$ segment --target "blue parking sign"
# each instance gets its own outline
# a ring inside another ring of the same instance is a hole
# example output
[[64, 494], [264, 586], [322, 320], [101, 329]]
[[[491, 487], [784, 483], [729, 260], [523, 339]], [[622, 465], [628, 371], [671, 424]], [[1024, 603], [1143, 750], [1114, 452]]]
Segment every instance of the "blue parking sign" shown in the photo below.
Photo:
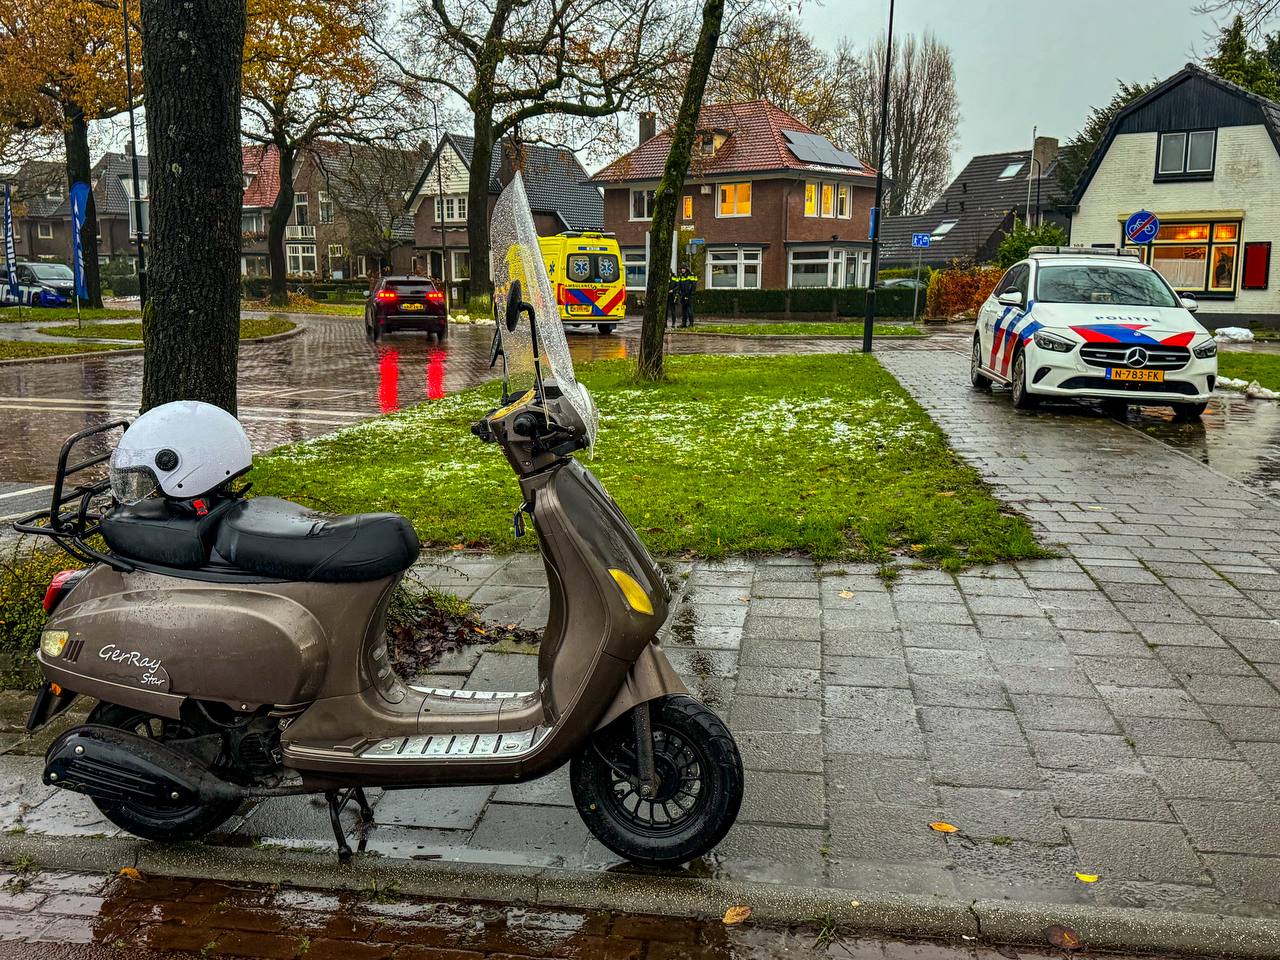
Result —
[[912, 248], [929, 248], [931, 241], [931, 234], [927, 233], [914, 233], [912, 236]]

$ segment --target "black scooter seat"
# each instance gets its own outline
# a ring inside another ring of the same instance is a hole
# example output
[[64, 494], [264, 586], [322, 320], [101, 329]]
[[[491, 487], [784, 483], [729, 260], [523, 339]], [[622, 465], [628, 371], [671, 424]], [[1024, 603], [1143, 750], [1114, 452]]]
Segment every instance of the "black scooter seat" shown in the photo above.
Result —
[[342, 515], [323, 514], [291, 502], [271, 497], [257, 497], [238, 503], [227, 512], [218, 526], [215, 547], [217, 554], [237, 568], [265, 576], [295, 581], [354, 582], [378, 579], [407, 569], [419, 556], [420, 543], [410, 523], [404, 517], [389, 513]]

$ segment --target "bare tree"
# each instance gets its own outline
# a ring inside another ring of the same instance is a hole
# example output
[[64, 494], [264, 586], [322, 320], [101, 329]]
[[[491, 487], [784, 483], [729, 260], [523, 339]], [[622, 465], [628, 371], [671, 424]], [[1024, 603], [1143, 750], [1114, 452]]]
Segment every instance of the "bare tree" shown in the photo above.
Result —
[[426, 160], [426, 151], [400, 149], [377, 144], [333, 143], [315, 151], [315, 162], [335, 209], [335, 213], [345, 226], [349, 253], [377, 259], [379, 267], [391, 262], [393, 252], [405, 242], [398, 236], [405, 226], [412, 233], [412, 222], [405, 210], [405, 200]]
[[491, 290], [489, 262], [489, 184], [496, 143], [519, 128], [525, 141], [536, 139], [536, 125], [550, 117], [597, 118], [617, 114], [651, 92], [652, 84], [671, 64], [685, 0], [413, 0], [403, 16], [404, 30], [398, 42], [380, 42], [380, 49], [399, 69], [408, 84], [452, 92], [471, 108], [474, 144], [469, 173], [467, 229], [470, 247], [470, 281], [473, 296], [487, 297]]
[[1195, 8], [1196, 12], [1211, 16], [1215, 16], [1224, 12], [1237, 14], [1243, 19], [1245, 32], [1251, 35], [1259, 34], [1269, 22], [1280, 16], [1280, 0], [1205, 0]]
[[[945, 188], [949, 180], [951, 156], [956, 140], [960, 114], [951, 49], [927, 31], [920, 39], [910, 35], [895, 46], [890, 94], [885, 175], [891, 182], [885, 205], [886, 216], [920, 213], [927, 209]], [[859, 156], [875, 158], [880, 134], [880, 93], [883, 83], [886, 41], [883, 37], [857, 56], [845, 41], [836, 54], [841, 63], [858, 63], [855, 75], [859, 90], [850, 102], [849, 129], [837, 137]]]

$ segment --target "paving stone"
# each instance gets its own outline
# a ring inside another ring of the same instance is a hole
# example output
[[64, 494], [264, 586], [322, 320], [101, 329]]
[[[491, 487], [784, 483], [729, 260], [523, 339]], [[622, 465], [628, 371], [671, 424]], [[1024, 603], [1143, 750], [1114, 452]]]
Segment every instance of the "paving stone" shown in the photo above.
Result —
[[861, 686], [908, 688], [910, 684], [905, 663], [901, 657], [853, 657], [825, 656], [823, 664], [823, 682], [827, 684]]
[[[884, 863], [853, 859], [846, 860], [834, 859], [827, 866], [832, 886], [847, 888], [852, 891], [893, 889], [909, 896], [950, 898], [956, 896], [956, 883], [951, 866], [925, 866], [913, 861], [898, 863]], [[837, 955], [843, 960], [859, 960], [865, 948], [867, 959], [886, 957], [882, 946], [865, 941], [854, 943], [846, 940], [841, 942]], [[903, 960], [910, 957], [911, 953], [903, 953]]]
[[1255, 855], [1280, 856], [1280, 831], [1276, 831], [1276, 823], [1280, 821], [1280, 802], [1225, 802], [1221, 800], [1174, 800], [1171, 805], [1193, 839], [1197, 849], [1208, 852], [1237, 853]]
[[825, 717], [854, 718], [914, 719], [916, 707], [911, 692], [904, 689], [825, 685], [823, 692], [823, 712]]
[[971, 626], [950, 624], [937, 624], [927, 625], [916, 624], [905, 627], [902, 634], [903, 647], [914, 647], [949, 650], [982, 650], [983, 646], [981, 638], [976, 628]]
[[1153, 646], [1138, 633], [1092, 632], [1065, 630], [1061, 632], [1063, 642], [1071, 653], [1077, 656], [1102, 657], [1151, 658], [1155, 656]]
[[819, 670], [744, 665], [738, 669], [737, 684], [737, 693], [741, 695], [792, 697], [811, 699], [820, 697], [822, 688]]
[[961, 602], [960, 592], [954, 583], [934, 584], [901, 583], [893, 586], [891, 592], [895, 601], [901, 603], [924, 603], [957, 604]]
[[1143, 762], [1161, 788], [1164, 795], [1173, 799], [1210, 799], [1252, 801], [1272, 800], [1275, 796], [1246, 762], [1197, 758], [1145, 757]]
[[819, 623], [811, 618], [796, 620], [750, 615], [742, 625], [743, 639], [788, 640], [813, 642], [821, 639]]
[[745, 604], [739, 603], [730, 604], [698, 604], [694, 609], [697, 622], [702, 625], [711, 626], [743, 626], [747, 620], [749, 607]]
[[824, 722], [824, 743], [827, 754], [854, 754], [907, 759], [925, 759], [924, 738], [914, 717], [872, 717], [829, 719]]
[[747, 823], [765, 823], [790, 826], [823, 826], [826, 819], [826, 804], [824, 782], [822, 776], [770, 771], [753, 771], [746, 780], [744, 797], [739, 819]]
[[1228, 898], [1238, 902], [1272, 905], [1275, 901], [1276, 891], [1280, 889], [1280, 858], [1230, 854], [1204, 854], [1204, 860]]
[[949, 624], [970, 625], [975, 621], [964, 603], [955, 603], [899, 602], [895, 600], [895, 609], [899, 618], [903, 624]]
[[983, 787], [1028, 790], [1042, 787], [1041, 772], [1028, 746], [1010, 746], [976, 743], [960, 738], [931, 738], [926, 743], [934, 780], [939, 785]]
[[753, 598], [750, 605], [752, 616], [798, 620], [818, 618], [822, 612], [820, 605], [813, 599], [802, 599], [770, 597], [766, 598]]
[[1095, 687], [1106, 685], [1121, 687], [1164, 687], [1175, 688], [1179, 686], [1168, 665], [1159, 658], [1108, 657], [1078, 656], [1076, 662]]
[[1228, 738], [1242, 741], [1246, 740], [1280, 742], [1280, 711], [1272, 708], [1262, 707], [1210, 704], [1205, 704], [1203, 708], [1210, 718], [1218, 723]]
[[791, 598], [815, 601], [819, 599], [819, 584], [814, 581], [798, 581], [764, 580], [757, 579], [753, 584], [751, 590], [751, 596], [756, 597], [783, 598]]
[[998, 844], [986, 839], [948, 844], [954, 863], [955, 882], [960, 895], [967, 899], [1008, 899], [1013, 896], [1020, 900], [1058, 904], [1089, 904], [1093, 902], [1093, 893], [1073, 876], [1080, 867], [1073, 849], [1068, 846], [1050, 846], [1000, 837]]
[[1193, 698], [1180, 688], [1155, 687], [1120, 687], [1100, 685], [1096, 688], [1112, 713], [1119, 717], [1149, 717], [1193, 720], [1204, 719], [1204, 714]]
[[1200, 624], [1185, 624], [1139, 623], [1134, 626], [1147, 642], [1158, 645], [1173, 645], [1211, 647], [1225, 647], [1226, 643], [1211, 627]]
[[994, 649], [998, 641], [1039, 641], [1045, 643], [1060, 643], [1060, 632], [1048, 619], [1030, 616], [1014, 617], [999, 615], [976, 615], [975, 622], [988, 650]]
[[823, 770], [823, 755], [821, 739], [812, 734], [742, 730], [734, 733], [744, 765], [748, 771], [757, 770], [821, 774]]
[[489, 804], [468, 845], [478, 850], [501, 851], [506, 862], [554, 866], [572, 862], [580, 855], [590, 836], [576, 810], [552, 806], [535, 806]]
[[1024, 746], [1025, 740], [1015, 714], [1009, 710], [991, 710], [944, 706], [926, 706], [919, 709], [920, 722], [927, 736], [931, 738], [945, 737], [959, 739], [996, 746]]
[[1008, 663], [997, 664], [998, 671], [1010, 694], [1033, 694], [1055, 696], [1094, 697], [1094, 689], [1085, 676], [1074, 665], [1069, 667], [1028, 665]]
[[993, 710], [1010, 709], [1011, 703], [1003, 683], [999, 677], [954, 677], [943, 674], [914, 674], [909, 678], [917, 704], [976, 708]]
[[942, 818], [958, 826], [966, 836], [977, 838], [1005, 837], [1047, 844], [1059, 844], [1065, 841], [1062, 826], [1048, 793], [1036, 791], [943, 786], [939, 789]]
[[[980, 596], [989, 597], [1016, 597], [1029, 598], [1033, 596], [1030, 587], [1031, 581], [1016, 577], [996, 577], [978, 574], [957, 576], [956, 582], [965, 596], [974, 597]], [[1042, 576], [1041, 574], [1028, 574], [1029, 577]]]
[[926, 761], [866, 756], [832, 755], [826, 759], [825, 770], [827, 800], [832, 805], [845, 801], [881, 802], [895, 805], [936, 806], [937, 792], [933, 784], [930, 765]]
[[1182, 677], [1182, 684], [1194, 699], [1200, 703], [1276, 707], [1280, 707], [1280, 695], [1272, 684], [1262, 677], [1250, 677], [1192, 674]]
[[874, 631], [824, 627], [822, 633], [822, 645], [824, 654], [828, 657], [855, 657], [874, 658], [901, 657], [904, 651], [900, 636], [895, 632]]
[[821, 701], [815, 700], [759, 696], [737, 696], [728, 714], [729, 727], [736, 733], [747, 730], [819, 734], [821, 728]]
[[676, 620], [667, 629], [665, 635], [660, 634], [663, 643], [676, 647], [721, 650], [739, 650], [742, 644], [743, 628], [730, 626], [714, 626], [683, 623]]
[[823, 664], [821, 643], [789, 640], [764, 640], [753, 638], [744, 642], [740, 654], [740, 662], [745, 665], [781, 666], [818, 670]]
[[720, 868], [736, 875], [749, 876], [767, 882], [807, 885], [821, 883], [827, 869], [827, 859], [823, 851], [829, 851], [825, 832], [818, 828], [786, 827], [737, 823], [716, 848], [713, 855]]
[[1070, 818], [1092, 818], [1112, 820], [1171, 821], [1173, 816], [1167, 804], [1161, 796], [1154, 781], [1147, 775], [1111, 773], [1079, 773], [1061, 770], [1044, 771], [1044, 782], [1054, 800], [1060, 816]]
[[1236, 745], [1240, 753], [1244, 758], [1280, 798], [1280, 743], [1263, 743], [1243, 742]]
[[714, 650], [668, 647], [665, 652], [671, 664], [682, 677], [705, 676], [726, 678], [735, 676], [739, 671], [739, 655], [737, 651], [725, 650]]
[[687, 612], [693, 617], [697, 617], [700, 608], [704, 605], [728, 605], [747, 604], [752, 596], [750, 590], [738, 587], [691, 585], [686, 590], [682, 599], [680, 612]]
[[505, 784], [497, 788], [492, 799], [496, 803], [526, 804], [562, 806], [573, 806], [574, 802], [572, 797], [569, 776], [569, 764], [567, 763], [556, 770], [535, 780], [514, 784]]
[[1144, 756], [1190, 757], [1212, 759], [1235, 759], [1235, 749], [1217, 724], [1206, 720], [1197, 721], [1162, 718], [1122, 718], [1120, 722], [1126, 737], [1133, 742], [1135, 751]]
[[377, 805], [376, 818], [379, 823], [444, 829], [469, 830], [475, 827], [494, 790], [488, 786], [462, 786], [458, 787], [440, 787], [421, 790], [403, 790], [387, 791]]
[[832, 859], [882, 862], [945, 863], [950, 860], [943, 836], [927, 826], [942, 816], [937, 808], [863, 802], [841, 802], [833, 806], [830, 824], [830, 846]]
[[532, 691], [538, 688], [538, 657], [529, 655], [486, 653], [480, 659], [468, 678], [464, 689], [492, 691]]
[[1194, 884], [1209, 883], [1209, 878], [1180, 826], [1173, 824], [1093, 819], [1071, 819], [1066, 821], [1067, 831], [1077, 852], [1084, 872], [1099, 874], [1109, 879], [1127, 879]]
[[1021, 725], [1029, 729], [1073, 731], [1096, 733], [1118, 733], [1119, 729], [1103, 701], [1066, 697], [1024, 694], [1013, 697], [1013, 708]]
[[1137, 773], [1142, 771], [1136, 755], [1122, 736], [1069, 732], [1029, 730], [1026, 735], [1039, 765], [1048, 769], [1098, 773], [1121, 772]]
[[990, 677], [994, 671], [994, 666], [984, 652], [964, 650], [946, 650], [915, 648], [906, 648], [906, 659], [909, 672], [913, 675], [920, 674], [942, 674], [953, 678], [964, 677]]

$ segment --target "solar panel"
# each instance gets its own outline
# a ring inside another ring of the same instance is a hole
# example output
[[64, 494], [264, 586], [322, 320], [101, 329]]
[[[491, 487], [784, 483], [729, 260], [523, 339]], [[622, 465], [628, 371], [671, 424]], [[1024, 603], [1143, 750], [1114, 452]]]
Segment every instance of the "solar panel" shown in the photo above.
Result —
[[835, 147], [828, 139], [819, 135], [797, 131], [783, 130], [784, 135], [792, 152], [800, 161], [828, 166], [862, 169], [862, 164], [853, 154]]

